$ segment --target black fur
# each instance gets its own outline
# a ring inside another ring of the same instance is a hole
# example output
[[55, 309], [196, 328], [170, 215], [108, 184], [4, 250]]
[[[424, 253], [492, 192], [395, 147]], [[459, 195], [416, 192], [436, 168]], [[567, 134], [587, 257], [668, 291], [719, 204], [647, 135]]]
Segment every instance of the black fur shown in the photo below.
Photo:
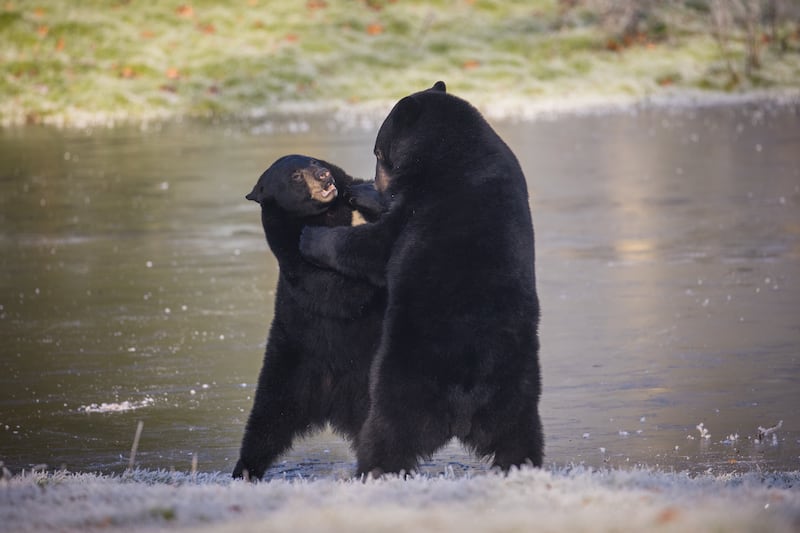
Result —
[[540, 386], [538, 327], [539, 305], [535, 286], [534, 237], [525, 178], [514, 154], [470, 104], [447, 93], [441, 81], [432, 88], [399, 100], [381, 127], [376, 142], [376, 185], [392, 203], [377, 223], [350, 228], [305, 228], [300, 245], [303, 254], [316, 262], [387, 287], [388, 299], [380, 346], [371, 369], [369, 414], [357, 442], [358, 473], [375, 473], [413, 470], [419, 458], [429, 456], [455, 436], [480, 456], [493, 456], [494, 464], [505, 469], [528, 462], [539, 467], [543, 459], [543, 437], [538, 409]]
[[[233, 473], [233, 477], [243, 477], [245, 470], [251, 478], [260, 478], [279, 455], [291, 447], [293, 439], [329, 422], [336, 431], [355, 441], [367, 413], [369, 367], [378, 343], [385, 302], [385, 292], [365, 281], [348, 278], [328, 269], [322, 269], [307, 262], [299, 255], [298, 242], [303, 226], [350, 226], [355, 204], [367, 220], [375, 220], [382, 207], [371, 183], [358, 184], [342, 170], [328, 163], [297, 155], [282, 157], [264, 172], [247, 198], [260, 203], [263, 228], [269, 245], [279, 263], [280, 273], [276, 294], [274, 318], [270, 330], [253, 406], [245, 430], [239, 460]], [[321, 175], [328, 169], [340, 194], [333, 202], [324, 204], [311, 199], [300, 172], [312, 167]]]

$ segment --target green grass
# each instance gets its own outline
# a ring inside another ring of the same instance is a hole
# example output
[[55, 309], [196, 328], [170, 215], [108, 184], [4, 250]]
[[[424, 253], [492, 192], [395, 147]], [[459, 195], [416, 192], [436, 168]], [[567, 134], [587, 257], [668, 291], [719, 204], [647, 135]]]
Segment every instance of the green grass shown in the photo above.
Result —
[[[43, 0], [39, 2], [8, 1], [0, 5], [0, 124], [55, 122], [77, 125], [80, 121], [101, 122], [108, 117], [133, 121], [156, 117], [246, 116], [254, 108], [279, 111], [284, 103], [314, 103], [340, 107], [368, 102], [388, 102], [444, 78], [455, 92], [481, 105], [496, 100], [498, 95], [527, 98], [563, 98], [598, 95], [646, 96], [666, 88], [735, 91], [757, 88], [792, 88], [800, 85], [800, 38], [787, 22], [789, 50], [781, 53], [773, 46], [764, 46], [763, 68], [732, 85], [722, 54], [710, 35], [709, 16], [700, 1], [671, 3], [650, 14], [640, 41], [611, 49], [616, 37], [598, 12], [584, 5], [566, 11], [557, 0], [440, 0], [432, 3], [415, 0], [268, 1], [262, 0], [135, 2], [128, 0], [98, 1]], [[733, 32], [730, 43], [730, 60], [741, 70], [743, 66], [743, 35]]]

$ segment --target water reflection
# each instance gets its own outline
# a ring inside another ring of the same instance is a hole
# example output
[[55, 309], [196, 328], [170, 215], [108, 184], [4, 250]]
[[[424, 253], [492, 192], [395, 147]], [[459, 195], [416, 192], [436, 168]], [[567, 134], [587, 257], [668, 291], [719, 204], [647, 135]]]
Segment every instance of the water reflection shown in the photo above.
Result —
[[[537, 235], [538, 271], [542, 306], [543, 409], [549, 462], [640, 463], [687, 469], [799, 468], [800, 329], [798, 325], [800, 257], [800, 132], [797, 108], [787, 106], [646, 112], [497, 126], [519, 157], [530, 183]], [[287, 152], [309, 153], [335, 161], [356, 175], [371, 176], [374, 129], [336, 131], [323, 121], [293, 133], [262, 135], [220, 126], [184, 124], [147, 132], [125, 129], [86, 133], [32, 128], [0, 131], [0, 333], [0, 460], [15, 469], [41, 463], [84, 470], [124, 468], [138, 419], [146, 422], [137, 460], [144, 467], [188, 469], [195, 452], [203, 470], [229, 470], [234, 463], [271, 317], [277, 268], [263, 241], [257, 209], [242, 197], [266, 165]], [[273, 472], [346, 476], [354, 461], [345, 443], [329, 433], [301, 443]], [[428, 469], [482, 467], [454, 445], [436, 457]], [[758, 426], [770, 426], [783, 419], [777, 445], [752, 441]], [[93, 404], [140, 406], [138, 410], [91, 413]], [[704, 440], [696, 426], [702, 421], [712, 437]]]

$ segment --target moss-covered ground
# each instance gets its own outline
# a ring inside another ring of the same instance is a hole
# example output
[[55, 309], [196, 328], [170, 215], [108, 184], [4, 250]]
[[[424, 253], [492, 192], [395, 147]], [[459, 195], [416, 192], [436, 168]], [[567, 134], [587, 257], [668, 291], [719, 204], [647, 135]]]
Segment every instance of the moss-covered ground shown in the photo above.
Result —
[[289, 108], [300, 110], [355, 108], [388, 102], [443, 78], [454, 92], [483, 107], [502, 101], [528, 102], [542, 99], [637, 98], [685, 90], [712, 93], [758, 90], [792, 90], [800, 86], [800, 36], [797, 23], [787, 17], [774, 28], [759, 27], [761, 67], [747, 74], [744, 69], [746, 49], [744, 29], [734, 23], [727, 30], [724, 50], [715, 38], [708, 2], [655, 2], [632, 32], [625, 34], [592, 2], [541, 0], [443, 0], [428, 2], [413, 0], [324, 0], [290, 1], [247, 0], [142, 2], [131, 0], [0, 0], [0, 124], [51, 123], [76, 126], [117, 121], [183, 117], [242, 117], [267, 114]]

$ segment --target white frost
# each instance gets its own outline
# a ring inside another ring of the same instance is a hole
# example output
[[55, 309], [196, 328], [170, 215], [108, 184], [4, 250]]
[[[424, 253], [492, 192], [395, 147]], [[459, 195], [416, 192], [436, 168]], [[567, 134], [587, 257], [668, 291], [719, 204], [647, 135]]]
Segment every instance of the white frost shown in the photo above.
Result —
[[93, 403], [89, 405], [83, 405], [78, 408], [78, 411], [88, 413], [111, 413], [131, 411], [152, 405], [156, 401], [151, 397], [146, 397], [139, 401], [129, 401], [106, 403]]
[[312, 531], [319, 532], [410, 531], [795, 531], [800, 510], [800, 472], [700, 475], [644, 469], [618, 470], [562, 467], [544, 470], [526, 468], [512, 471], [506, 476], [497, 473], [458, 475], [451, 469], [439, 476], [418, 476], [405, 480], [396, 477], [364, 483], [354, 479], [278, 480], [256, 484], [230, 480], [227, 474], [135, 470], [119, 476], [34, 472], [0, 480], [0, 531], [199, 531], [203, 532]]

